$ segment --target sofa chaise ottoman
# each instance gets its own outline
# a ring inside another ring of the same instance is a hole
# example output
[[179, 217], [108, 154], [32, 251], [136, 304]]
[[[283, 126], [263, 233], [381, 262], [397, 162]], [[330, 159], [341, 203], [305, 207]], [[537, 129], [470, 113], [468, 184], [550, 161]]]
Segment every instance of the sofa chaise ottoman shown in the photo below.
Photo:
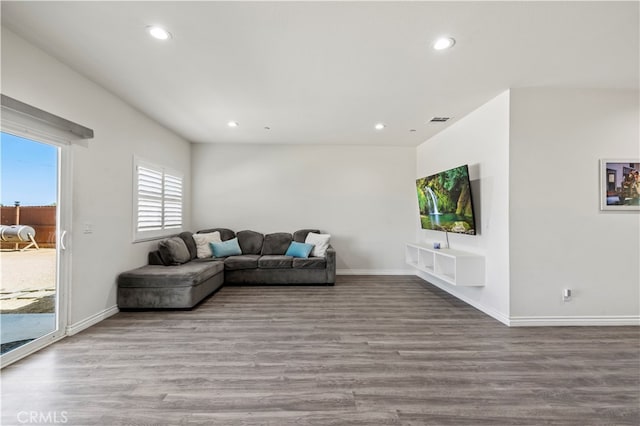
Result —
[[118, 278], [118, 307], [122, 309], [155, 309], [159, 308], [188, 309], [193, 307], [209, 295], [222, 286], [224, 281], [223, 266], [222, 262], [190, 262], [186, 264], [173, 266], [155, 265], [148, 265], [120, 274]]

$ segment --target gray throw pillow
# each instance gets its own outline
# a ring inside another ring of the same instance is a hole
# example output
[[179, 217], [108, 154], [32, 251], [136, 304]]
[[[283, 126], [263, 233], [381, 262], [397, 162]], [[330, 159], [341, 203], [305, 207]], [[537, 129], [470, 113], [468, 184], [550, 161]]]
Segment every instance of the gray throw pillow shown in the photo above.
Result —
[[158, 245], [158, 250], [162, 260], [165, 265], [171, 265], [182, 264], [191, 261], [191, 255], [183, 239], [179, 237], [173, 237], [162, 241]]
[[191, 260], [195, 259], [197, 256], [197, 248], [195, 242], [193, 238], [193, 234], [188, 231], [187, 231], [180, 233], [178, 236], [183, 239], [186, 245], [189, 252], [190, 252]]

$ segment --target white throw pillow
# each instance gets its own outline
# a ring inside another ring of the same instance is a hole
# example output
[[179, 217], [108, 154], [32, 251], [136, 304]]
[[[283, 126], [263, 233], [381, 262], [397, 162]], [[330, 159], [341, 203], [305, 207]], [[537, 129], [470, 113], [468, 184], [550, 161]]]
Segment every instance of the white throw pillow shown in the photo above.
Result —
[[215, 232], [199, 234], [193, 234], [193, 238], [195, 242], [197, 250], [197, 258], [201, 259], [204, 258], [212, 257], [213, 255], [209, 242], [215, 242], [219, 243], [223, 241], [221, 241], [220, 232], [216, 231]]
[[311, 244], [315, 245], [310, 255], [313, 257], [325, 257], [328, 248], [330, 243], [331, 234], [319, 234], [309, 232], [305, 240], [305, 243]]

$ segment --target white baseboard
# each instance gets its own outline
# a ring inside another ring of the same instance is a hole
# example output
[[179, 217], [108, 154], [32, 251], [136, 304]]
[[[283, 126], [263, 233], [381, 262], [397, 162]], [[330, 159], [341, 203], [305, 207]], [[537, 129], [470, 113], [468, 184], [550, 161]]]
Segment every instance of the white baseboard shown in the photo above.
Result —
[[336, 269], [336, 275], [415, 275], [415, 272], [409, 269], [347, 269]]
[[114, 315], [119, 312], [117, 305], [115, 305], [74, 324], [73, 324], [66, 327], [66, 334], [69, 336], [74, 335]]
[[640, 316], [520, 316], [510, 317], [509, 325], [515, 327], [542, 326], [640, 326]]
[[418, 272], [419, 277], [481, 311], [508, 326], [513, 327], [556, 326], [640, 326], [640, 316], [537, 316], [508, 316], [490, 307], [485, 306], [457, 292], [453, 286], [437, 282], [432, 276], [423, 276]]

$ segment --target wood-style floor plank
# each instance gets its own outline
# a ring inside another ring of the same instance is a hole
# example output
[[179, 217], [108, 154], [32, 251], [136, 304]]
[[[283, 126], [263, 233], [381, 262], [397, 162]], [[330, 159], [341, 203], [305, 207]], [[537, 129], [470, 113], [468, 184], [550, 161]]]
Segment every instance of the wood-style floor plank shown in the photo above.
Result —
[[636, 327], [579, 327], [509, 328], [414, 276], [339, 276], [335, 287], [240, 286], [226, 287], [192, 311], [124, 312], [2, 370], [2, 425], [20, 425], [20, 412], [64, 415], [67, 425], [564, 425], [640, 425], [640, 330]]

